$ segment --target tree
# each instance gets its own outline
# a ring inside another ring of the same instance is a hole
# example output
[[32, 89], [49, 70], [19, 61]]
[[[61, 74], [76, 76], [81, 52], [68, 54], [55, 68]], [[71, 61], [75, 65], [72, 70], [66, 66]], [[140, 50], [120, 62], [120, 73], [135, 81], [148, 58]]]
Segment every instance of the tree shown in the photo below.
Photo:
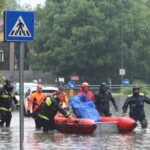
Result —
[[2, 17], [2, 12], [4, 9], [5, 4], [5, 0], [1, 0], [0, 7], [0, 17]]
[[[120, 0], [116, 1], [116, 0], [77, 0], [78, 1], [70, 0], [48, 0], [44, 8], [37, 8], [37, 27], [36, 40], [33, 48], [34, 51], [30, 58], [32, 68], [36, 70], [51, 71], [54, 75], [68, 77], [73, 73], [77, 73], [81, 79], [94, 82], [106, 81], [109, 77], [114, 82], [120, 82], [120, 79], [118, 71], [120, 67], [121, 57], [121, 40], [120, 36], [121, 32], [121, 27], [122, 15], [124, 18], [124, 39], [123, 43], [125, 62], [125, 68], [129, 77], [133, 78], [137, 77], [143, 79], [138, 70], [139, 66], [134, 65], [138, 62], [141, 67], [144, 63], [143, 71], [148, 73], [150, 71], [148, 58], [149, 42], [149, 23], [149, 10], [143, 1], [139, 0], [135, 1], [129, 0], [123, 3], [123, 8]], [[141, 54], [141, 53], [145, 55], [146, 59]], [[139, 61], [142, 57], [143, 61]], [[139, 50], [143, 49], [142, 52]]]

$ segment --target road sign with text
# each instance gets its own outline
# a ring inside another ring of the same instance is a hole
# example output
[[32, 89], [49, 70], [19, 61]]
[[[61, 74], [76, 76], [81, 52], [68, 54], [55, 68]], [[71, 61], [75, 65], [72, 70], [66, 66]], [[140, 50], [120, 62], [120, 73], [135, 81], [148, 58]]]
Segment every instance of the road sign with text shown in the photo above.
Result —
[[34, 39], [35, 20], [35, 12], [31, 11], [6, 11], [4, 12], [5, 26], [5, 41], [33, 41]]

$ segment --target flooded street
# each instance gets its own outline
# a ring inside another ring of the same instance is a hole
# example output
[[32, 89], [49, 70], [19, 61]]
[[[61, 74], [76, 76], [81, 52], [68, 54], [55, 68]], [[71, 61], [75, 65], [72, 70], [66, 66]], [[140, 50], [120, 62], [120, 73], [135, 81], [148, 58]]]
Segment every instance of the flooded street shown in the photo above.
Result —
[[[83, 150], [149, 150], [150, 148], [150, 123], [145, 133], [140, 130], [140, 125], [136, 128], [134, 132], [126, 134], [108, 133], [104, 133], [89, 135], [70, 134], [66, 134], [60, 133], [56, 131], [51, 131], [47, 134], [42, 133], [42, 131], [36, 131], [34, 127], [34, 122], [32, 118], [29, 118], [25, 117], [24, 120], [24, 149], [27, 150], [49, 150], [47, 149], [54, 150], [74, 150], [78, 149]], [[19, 115], [18, 111], [15, 111], [11, 114], [13, 115], [12, 119], [11, 126], [10, 128], [0, 128], [0, 150], [19, 150], [20, 139], [18, 138], [20, 137], [19, 130]], [[146, 105], [146, 112], [148, 121], [150, 122], [150, 110], [149, 112], [150, 105]], [[121, 115], [121, 109], [118, 113], [118, 115]], [[113, 109], [112, 107], [112, 111], [114, 114]]]

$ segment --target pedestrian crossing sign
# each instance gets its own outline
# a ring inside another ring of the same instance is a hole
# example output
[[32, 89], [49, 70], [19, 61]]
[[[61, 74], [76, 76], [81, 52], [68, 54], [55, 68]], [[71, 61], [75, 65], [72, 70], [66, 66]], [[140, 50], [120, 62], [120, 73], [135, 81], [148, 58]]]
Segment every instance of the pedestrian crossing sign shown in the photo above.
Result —
[[4, 36], [5, 41], [32, 41], [34, 40], [34, 36], [35, 20], [35, 13], [32, 11], [5, 11], [4, 15], [5, 23], [5, 38]]
[[21, 37], [31, 37], [30, 31], [29, 30], [24, 21], [22, 17], [20, 16], [14, 26], [9, 34], [9, 36], [13, 36], [16, 37], [14, 36]]

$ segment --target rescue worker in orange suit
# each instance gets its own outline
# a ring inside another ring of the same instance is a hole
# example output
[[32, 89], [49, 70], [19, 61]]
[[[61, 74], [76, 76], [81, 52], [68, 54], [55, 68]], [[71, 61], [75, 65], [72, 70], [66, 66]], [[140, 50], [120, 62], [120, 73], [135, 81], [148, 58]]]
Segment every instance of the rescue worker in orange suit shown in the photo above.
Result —
[[60, 103], [60, 93], [58, 92], [56, 92], [54, 96], [53, 94], [53, 97], [47, 97], [46, 99], [40, 108], [38, 115], [37, 121], [40, 127], [43, 127], [43, 132], [48, 132], [49, 130], [53, 130], [55, 129], [55, 125], [54, 118], [58, 111], [64, 115], [65, 117], [69, 117], [70, 115], [70, 113], [66, 111], [61, 107], [59, 103]]
[[145, 102], [149, 104], [150, 104], [150, 99], [144, 95], [144, 94], [140, 92], [140, 87], [139, 85], [135, 85], [133, 88], [133, 92], [130, 96], [129, 94], [122, 108], [123, 112], [123, 116], [126, 116], [126, 112], [129, 105], [130, 110], [129, 112], [129, 116], [135, 120], [135, 121], [139, 121], [141, 125], [141, 126], [143, 129], [147, 128], [148, 124], [145, 113], [144, 108], [144, 104]]
[[109, 105], [110, 101], [111, 101], [114, 106], [116, 113], [118, 110], [118, 108], [116, 104], [115, 100], [110, 91], [109, 91], [107, 86], [106, 83], [101, 83], [101, 85], [100, 85], [98, 93], [97, 93], [94, 95], [96, 108], [100, 115], [103, 116], [110, 116], [112, 115], [110, 111], [110, 103]]
[[93, 101], [94, 101], [94, 96], [92, 92], [91, 92], [89, 88], [89, 84], [87, 82], [83, 82], [81, 85], [80, 91], [79, 91], [77, 95], [79, 95], [79, 96], [83, 94], [85, 94], [87, 98]]
[[5, 124], [6, 127], [10, 127], [10, 126], [12, 115], [11, 110], [12, 112], [12, 108], [13, 100], [14, 102], [17, 106], [18, 108], [19, 104], [18, 101], [14, 95], [13, 94], [13, 90], [14, 86], [13, 85], [9, 80], [5, 80], [4, 82], [4, 86], [0, 89], [0, 108], [1, 120], [0, 125], [2, 128]]
[[61, 86], [59, 87], [58, 87], [60, 94], [60, 104], [63, 108], [68, 109], [68, 97], [66, 92], [65, 92], [63, 87]]
[[32, 117], [34, 118], [35, 122], [36, 129], [40, 128], [39, 127], [37, 121], [37, 115], [40, 107], [44, 100], [45, 100], [46, 96], [42, 91], [43, 88], [42, 85], [39, 84], [38, 83], [37, 88], [36, 92], [33, 93], [29, 96], [27, 110], [27, 115], [30, 116], [31, 116], [31, 108], [32, 110]]

